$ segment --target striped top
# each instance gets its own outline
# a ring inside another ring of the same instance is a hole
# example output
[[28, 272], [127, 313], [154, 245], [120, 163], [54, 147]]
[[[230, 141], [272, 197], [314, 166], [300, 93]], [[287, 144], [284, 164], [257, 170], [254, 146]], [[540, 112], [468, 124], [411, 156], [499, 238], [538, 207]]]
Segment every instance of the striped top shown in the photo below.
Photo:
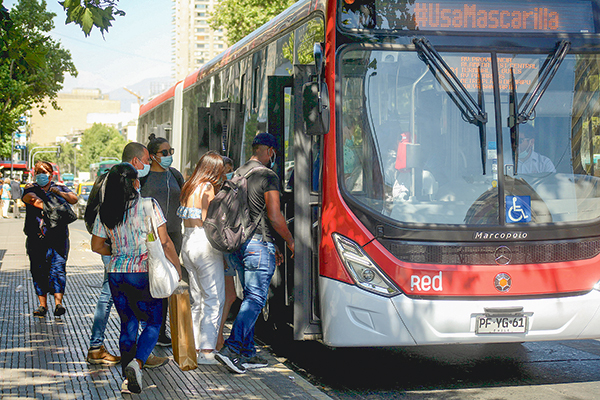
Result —
[[[101, 223], [99, 213], [95, 220], [92, 233], [97, 236], [103, 238], [110, 238], [112, 253], [110, 262], [107, 266], [107, 273], [129, 273], [148, 272], [146, 238], [149, 230], [146, 221], [146, 217], [143, 206], [142, 200], [138, 202], [130, 209], [126, 213], [124, 222], [111, 230]], [[164, 216], [156, 200], [152, 199], [158, 227], [166, 223]]]

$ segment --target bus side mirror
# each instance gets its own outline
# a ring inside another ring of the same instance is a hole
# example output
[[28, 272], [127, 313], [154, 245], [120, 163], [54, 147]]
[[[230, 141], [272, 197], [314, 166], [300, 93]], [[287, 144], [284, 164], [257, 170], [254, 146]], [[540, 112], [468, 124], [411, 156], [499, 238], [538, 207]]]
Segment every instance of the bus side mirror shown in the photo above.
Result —
[[315, 43], [313, 47], [313, 52], [316, 69], [317, 75], [320, 81], [322, 77], [324, 66], [323, 46], [319, 43]]
[[303, 87], [303, 113], [307, 135], [323, 135], [329, 132], [329, 101], [327, 85], [323, 82], [324, 62], [323, 46], [319, 43], [315, 43], [313, 49], [313, 54], [315, 62], [317, 82], [307, 82]]
[[328, 133], [329, 129], [329, 101], [327, 85], [325, 83], [321, 83], [321, 90], [319, 91], [319, 82], [309, 82], [303, 85], [303, 114], [306, 130], [305, 130], [308, 135], [324, 135]]

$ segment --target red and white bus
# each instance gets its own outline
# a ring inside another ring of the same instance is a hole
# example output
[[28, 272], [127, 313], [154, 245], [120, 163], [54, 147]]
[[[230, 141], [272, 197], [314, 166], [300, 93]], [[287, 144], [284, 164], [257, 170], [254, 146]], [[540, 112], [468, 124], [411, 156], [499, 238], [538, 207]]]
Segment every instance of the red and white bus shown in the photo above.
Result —
[[395, 346], [600, 338], [600, 197], [599, 166], [593, 163], [600, 150], [600, 1], [514, 0], [495, 1], [395, 0], [302, 0], [183, 80], [157, 100], [141, 108], [139, 141], [145, 142], [150, 130], [164, 131], [179, 154], [177, 168], [192, 168], [205, 150], [214, 149], [233, 159], [237, 167], [250, 157], [252, 137], [258, 132], [270, 131], [282, 144], [275, 169], [282, 180], [282, 208], [296, 238], [296, 256], [278, 268], [264, 315], [267, 320], [292, 325], [296, 340], [318, 339], [331, 346]]

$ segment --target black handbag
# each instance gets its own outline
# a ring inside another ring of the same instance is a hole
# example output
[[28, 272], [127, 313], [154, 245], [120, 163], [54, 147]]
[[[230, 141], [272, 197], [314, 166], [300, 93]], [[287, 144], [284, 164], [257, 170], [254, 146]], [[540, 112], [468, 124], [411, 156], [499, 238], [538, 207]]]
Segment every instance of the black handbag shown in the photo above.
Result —
[[48, 229], [52, 229], [58, 227], [67, 225], [77, 220], [77, 216], [68, 203], [63, 199], [48, 192], [47, 197], [48, 201], [44, 201], [43, 215], [44, 213], [44, 221]]

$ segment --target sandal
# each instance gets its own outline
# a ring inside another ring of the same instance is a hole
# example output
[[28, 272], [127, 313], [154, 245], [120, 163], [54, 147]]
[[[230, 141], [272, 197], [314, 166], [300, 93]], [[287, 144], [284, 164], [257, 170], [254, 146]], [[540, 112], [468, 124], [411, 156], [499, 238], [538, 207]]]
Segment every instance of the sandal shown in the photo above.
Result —
[[61, 304], [57, 304], [55, 309], [54, 311], [54, 315], [57, 316], [62, 316], [66, 311], [65, 307]]
[[37, 317], [44, 317], [46, 314], [48, 310], [46, 307], [40, 306], [35, 310], [34, 309], [33, 315]]

